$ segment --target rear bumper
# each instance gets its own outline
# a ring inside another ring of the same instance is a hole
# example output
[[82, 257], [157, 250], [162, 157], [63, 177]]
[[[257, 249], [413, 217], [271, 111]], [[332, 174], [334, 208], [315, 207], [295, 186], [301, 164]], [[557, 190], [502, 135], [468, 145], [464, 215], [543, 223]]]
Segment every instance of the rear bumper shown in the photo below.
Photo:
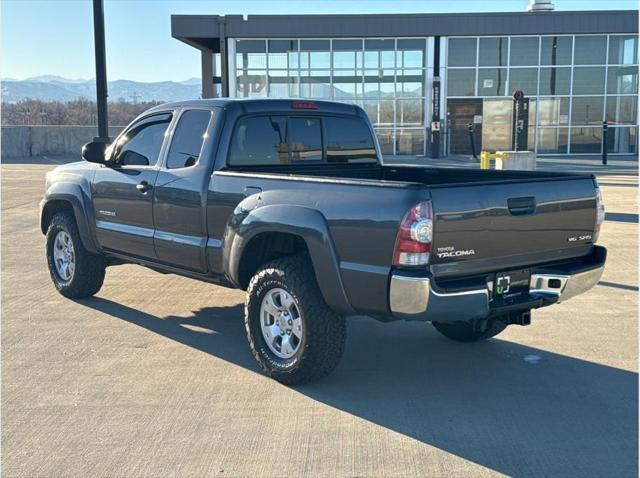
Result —
[[588, 290], [597, 284], [603, 272], [606, 259], [606, 248], [599, 246], [595, 246], [592, 254], [573, 263], [565, 263], [531, 267], [530, 291], [528, 296], [508, 304], [499, 304], [492, 300], [493, 282], [487, 278], [485, 286], [453, 291], [447, 291], [439, 288], [432, 277], [426, 276], [418, 277], [395, 273], [391, 277], [389, 301], [391, 311], [394, 317], [407, 320], [433, 321], [437, 322], [460, 321], [485, 318], [490, 316], [542, 307], [567, 300]]

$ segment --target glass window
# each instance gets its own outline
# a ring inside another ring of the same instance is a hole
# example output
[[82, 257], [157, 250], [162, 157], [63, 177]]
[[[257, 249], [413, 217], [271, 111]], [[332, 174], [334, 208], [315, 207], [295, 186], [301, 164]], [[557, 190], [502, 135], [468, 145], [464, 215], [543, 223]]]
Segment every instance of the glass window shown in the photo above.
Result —
[[636, 64], [638, 61], [638, 41], [637, 36], [623, 36], [611, 35], [609, 38], [609, 53], [608, 64]]
[[479, 43], [479, 54], [478, 61], [479, 66], [506, 66], [507, 62], [507, 37], [500, 37], [498, 38], [480, 38]]
[[573, 95], [584, 94], [600, 94], [604, 93], [605, 72], [605, 67], [586, 67], [582, 68], [574, 68], [573, 77]]
[[171, 114], [160, 114], [150, 116], [139, 121], [131, 126], [124, 134], [120, 136], [116, 144], [115, 162], [120, 165], [151, 166], [156, 165], [164, 140], [166, 131], [171, 121]]
[[300, 68], [305, 68], [330, 69], [330, 44], [329, 40], [300, 40]]
[[353, 71], [362, 69], [363, 65], [363, 44], [362, 40], [333, 40], [333, 68], [338, 69], [349, 69]]
[[638, 67], [636, 66], [625, 67], [619, 66], [608, 66], [607, 85], [607, 93], [620, 94], [633, 94], [638, 93]]
[[519, 65], [525, 66], [532, 65], [538, 65], [539, 37], [511, 37], [510, 54], [510, 66]]
[[372, 135], [366, 123], [362, 120], [358, 119], [330, 117], [325, 117], [324, 122], [326, 139], [327, 157], [327, 162], [377, 162], [377, 156]]
[[396, 103], [392, 100], [381, 100], [379, 103], [379, 120], [380, 124], [385, 125], [392, 124], [396, 122], [395, 116], [394, 103]]
[[270, 71], [269, 82], [269, 97], [280, 98], [284, 98], [297, 96], [296, 90], [297, 86], [297, 77], [275, 75], [276, 71]]
[[571, 129], [570, 154], [600, 154], [602, 150], [602, 127], [575, 127]]
[[476, 56], [477, 40], [474, 38], [452, 38], [448, 40], [448, 59], [447, 63], [449, 67], [464, 66], [476, 66]]
[[569, 98], [565, 97], [560, 98], [541, 98], [538, 103], [539, 105], [538, 123], [543, 126], [566, 125], [569, 123]]
[[344, 77], [341, 76], [333, 78], [333, 88], [334, 98], [337, 99], [351, 98], [362, 97], [363, 93], [362, 77], [358, 76], [359, 77], [346, 76]]
[[201, 110], [186, 111], [181, 115], [173, 137], [167, 158], [167, 169], [187, 167], [195, 165], [198, 161], [204, 141], [207, 128], [212, 114], [211, 111]]
[[541, 37], [541, 56], [540, 60], [542, 65], [570, 65], [572, 57], [572, 44], [573, 38], [570, 36], [555, 36], [551, 37]]
[[300, 78], [300, 97], [319, 98], [331, 98], [332, 92], [330, 82], [329, 71], [311, 71], [308, 76], [304, 76]]
[[376, 133], [381, 151], [382, 155], [390, 155], [394, 154], [394, 135], [393, 130], [389, 129], [380, 129], [375, 131]]
[[424, 96], [423, 83], [424, 81], [423, 70], [401, 70], [397, 72], [396, 80], [397, 88], [397, 96], [412, 97], [420, 97]]
[[380, 96], [385, 97], [395, 97], [394, 82], [394, 77], [393, 70], [365, 70], [364, 83], [364, 94], [368, 97], [376, 97]]
[[538, 128], [538, 153], [543, 154], [567, 154], [568, 134], [568, 128]]
[[570, 91], [571, 68], [540, 68], [540, 86], [539, 95], [568, 95]]
[[483, 68], [478, 70], [478, 96], [501, 96], [505, 95], [505, 90], [507, 75], [507, 68]]
[[402, 126], [420, 126], [424, 124], [424, 103], [422, 99], [419, 100], [413, 99], [411, 100], [397, 100], [397, 104], [396, 107], [398, 123]]
[[523, 91], [527, 97], [533, 96], [537, 96], [538, 78], [538, 72], [537, 68], [513, 68], [509, 70], [509, 93], [512, 93], [517, 90]]
[[399, 129], [396, 134], [396, 154], [403, 155], [419, 155], [424, 154], [424, 143], [425, 135], [423, 129]]
[[575, 36], [575, 44], [574, 65], [603, 65], [606, 61], [606, 36]]
[[601, 125], [603, 120], [604, 97], [573, 97], [572, 102], [571, 125]]
[[608, 96], [606, 99], [606, 119], [609, 124], [637, 124], [637, 96], [624, 96], [620, 97]]
[[319, 161], [323, 160], [322, 149], [321, 123], [320, 118], [309, 118], [295, 117], [289, 119], [289, 140], [291, 148], [291, 161]]
[[424, 39], [399, 39], [397, 42], [397, 68], [423, 68], [425, 61], [425, 52], [426, 44]]
[[269, 69], [283, 69], [298, 68], [298, 40], [268, 40], [268, 55]]
[[475, 96], [475, 85], [476, 69], [447, 69], [447, 96]]
[[384, 40], [380, 39], [369, 39], [364, 41], [365, 55], [365, 68], [395, 68], [395, 40], [388, 39]]
[[238, 40], [236, 43], [236, 68], [266, 68], [266, 40]]
[[638, 154], [638, 127], [616, 127], [608, 129], [606, 149], [610, 153]]
[[267, 96], [267, 76], [265, 70], [246, 70], [242, 73], [241, 70], [236, 78], [236, 97], [260, 97]]
[[289, 159], [287, 136], [287, 127], [286, 116], [257, 116], [243, 118], [239, 120], [235, 129], [231, 144], [228, 163], [232, 165], [260, 165], [288, 163]]

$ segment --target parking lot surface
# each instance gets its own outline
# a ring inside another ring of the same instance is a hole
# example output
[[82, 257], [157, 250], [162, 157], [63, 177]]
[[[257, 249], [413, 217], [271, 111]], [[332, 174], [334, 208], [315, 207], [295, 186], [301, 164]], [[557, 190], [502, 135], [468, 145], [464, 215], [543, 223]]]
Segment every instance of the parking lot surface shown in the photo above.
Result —
[[385, 324], [361, 316], [349, 319], [347, 349], [339, 368], [324, 381], [291, 389], [262, 376], [247, 347], [242, 322], [243, 293], [131, 265], [108, 268], [104, 287], [95, 298], [72, 302], [56, 293], [49, 280], [38, 219], [38, 204], [43, 192], [45, 172], [55, 166], [50, 160], [2, 165], [2, 469], [4, 477], [67, 476], [306, 476], [321, 477], [402, 476], [638, 476], [638, 349], [637, 172], [612, 166], [599, 177], [608, 213], [599, 241], [610, 249], [607, 268], [598, 287], [570, 301], [533, 313], [532, 326], [511, 326], [497, 338], [477, 345], [447, 342], [429, 324], [397, 322]]

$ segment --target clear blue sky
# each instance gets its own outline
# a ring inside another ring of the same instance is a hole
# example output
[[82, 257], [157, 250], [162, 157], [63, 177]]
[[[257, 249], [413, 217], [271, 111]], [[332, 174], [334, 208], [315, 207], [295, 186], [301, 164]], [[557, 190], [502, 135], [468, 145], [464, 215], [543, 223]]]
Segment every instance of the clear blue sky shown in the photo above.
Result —
[[[200, 75], [200, 59], [198, 51], [170, 37], [170, 14], [208, 14], [367, 13], [470, 12], [493, 11], [525, 11], [529, 1], [525, 0], [218, 0], [214, 1], [172, 0], [105, 0], [105, 14], [108, 76], [110, 80], [125, 79], [142, 81], [182, 80]], [[22, 79], [47, 74], [63, 76], [69, 78], [94, 78], [92, 0], [3, 0], [1, 4], [1, 40], [0, 75], [4, 78]], [[637, 0], [554, 0], [557, 10], [636, 9]]]

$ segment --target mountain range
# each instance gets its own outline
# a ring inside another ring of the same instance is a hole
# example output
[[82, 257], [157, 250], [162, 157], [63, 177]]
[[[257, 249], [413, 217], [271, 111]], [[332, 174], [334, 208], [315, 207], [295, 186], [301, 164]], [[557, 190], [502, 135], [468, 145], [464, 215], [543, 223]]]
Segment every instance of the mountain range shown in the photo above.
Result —
[[[69, 101], [84, 98], [93, 100], [96, 95], [95, 79], [69, 79], [52, 75], [44, 75], [23, 80], [18, 80], [7, 78], [1, 80], [0, 87], [0, 93], [3, 102], [14, 103], [28, 98], [46, 101]], [[192, 78], [184, 81], [140, 82], [128, 80], [117, 80], [108, 82], [109, 100], [133, 102], [156, 101], [166, 102], [200, 98], [201, 92], [201, 83], [199, 78]]]

